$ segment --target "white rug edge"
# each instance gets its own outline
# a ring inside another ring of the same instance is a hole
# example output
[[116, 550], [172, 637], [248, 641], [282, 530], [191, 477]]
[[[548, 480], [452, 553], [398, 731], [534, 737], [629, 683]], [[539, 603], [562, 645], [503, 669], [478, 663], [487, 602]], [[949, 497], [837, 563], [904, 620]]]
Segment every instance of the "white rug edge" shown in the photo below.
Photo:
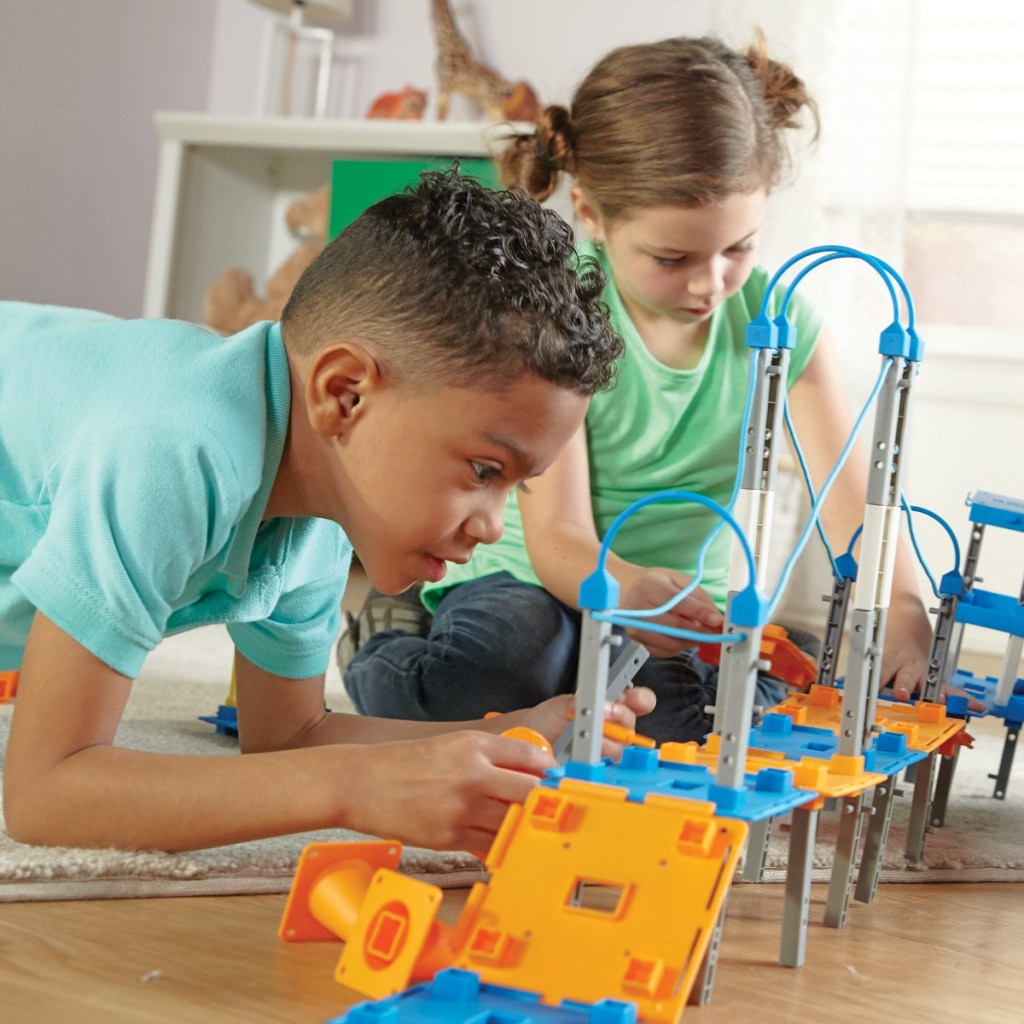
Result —
[[[254, 876], [234, 875], [226, 877], [184, 880], [117, 878], [33, 881], [0, 883], [0, 904], [20, 902], [52, 902], [81, 900], [194, 897], [199, 896], [269, 895], [288, 893], [295, 872], [285, 874]], [[445, 889], [467, 888], [486, 879], [486, 875], [481, 869], [463, 869], [449, 872], [402, 872], [409, 877]]]

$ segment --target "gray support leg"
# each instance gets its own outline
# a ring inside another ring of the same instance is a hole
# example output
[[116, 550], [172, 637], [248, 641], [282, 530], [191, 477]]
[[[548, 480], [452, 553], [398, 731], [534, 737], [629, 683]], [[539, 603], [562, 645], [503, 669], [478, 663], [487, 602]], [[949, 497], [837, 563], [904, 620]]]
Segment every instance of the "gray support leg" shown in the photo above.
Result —
[[849, 906], [851, 885], [861, 832], [863, 794], [842, 799], [834, 862], [827, 896], [824, 923], [830, 927], [840, 928], [844, 926]]
[[895, 776], [891, 776], [877, 786], [874, 791], [872, 805], [873, 812], [866, 836], [854, 894], [854, 898], [863, 903], [873, 902], [877, 892], [883, 857], [892, 819], [895, 793]]
[[1018, 724], [1008, 725], [999, 768], [995, 775], [990, 775], [996, 782], [993, 797], [1000, 800], [1005, 799], [1019, 736], [1020, 728]]
[[799, 967], [804, 963], [809, 912], [811, 875], [813, 864], [814, 844], [819, 813], [817, 809], [798, 807], [792, 813], [789, 853], [785, 884], [785, 900], [779, 961], [782, 966]]
[[758, 882], [762, 880], [772, 826], [772, 818], [766, 818], [750, 824], [746, 854], [742, 872], [742, 879], [747, 882]]
[[939, 764], [930, 814], [930, 825], [935, 828], [944, 826], [947, 808], [960, 750], [959, 745], [954, 748], [953, 754], [940, 756]]
[[704, 1006], [710, 1004], [720, 947], [723, 928], [728, 905], [729, 895], [727, 890], [721, 910], [714, 926], [707, 950], [703, 961], [687, 1000], [688, 1005]]
[[829, 608], [816, 681], [817, 685], [834, 687], [841, 649], [850, 596], [852, 592], [852, 581], [848, 578], [842, 577], [834, 580], [832, 595], [822, 598], [829, 603]]
[[935, 753], [931, 752], [924, 761], [916, 763], [914, 777], [914, 786], [906, 844], [906, 857], [912, 861], [919, 861], [923, 859], [925, 838], [929, 815], [929, 807], [931, 799], [931, 791], [934, 774]]
[[[642, 644], [632, 641], [626, 643], [609, 670], [609, 678], [607, 686], [606, 700], [614, 701], [631, 685], [637, 673], [649, 657], [649, 652]], [[569, 722], [553, 746], [553, 753], [557, 760], [564, 761], [568, 755], [573, 741], [573, 725]]]
[[612, 642], [610, 625], [606, 622], [594, 619], [588, 610], [583, 614], [574, 717], [570, 725], [572, 729], [572, 759], [581, 763], [600, 764], [603, 733], [603, 712], [609, 673], [608, 645]]

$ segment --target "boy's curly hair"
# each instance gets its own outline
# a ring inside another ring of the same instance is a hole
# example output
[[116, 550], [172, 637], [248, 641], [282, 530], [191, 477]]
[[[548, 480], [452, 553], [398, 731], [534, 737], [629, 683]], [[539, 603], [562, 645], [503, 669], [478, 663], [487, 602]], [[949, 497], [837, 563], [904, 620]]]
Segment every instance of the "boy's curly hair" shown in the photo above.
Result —
[[609, 385], [623, 344], [609, 323], [608, 310], [599, 298], [605, 281], [597, 262], [576, 256], [571, 228], [557, 215], [518, 191], [494, 191], [459, 173], [457, 162], [449, 171], [423, 173], [419, 184], [373, 205], [343, 231], [302, 275], [282, 315], [283, 338], [293, 352], [310, 354], [335, 341], [348, 339], [363, 342], [402, 380], [418, 387], [441, 383], [500, 390], [527, 372], [586, 396]]

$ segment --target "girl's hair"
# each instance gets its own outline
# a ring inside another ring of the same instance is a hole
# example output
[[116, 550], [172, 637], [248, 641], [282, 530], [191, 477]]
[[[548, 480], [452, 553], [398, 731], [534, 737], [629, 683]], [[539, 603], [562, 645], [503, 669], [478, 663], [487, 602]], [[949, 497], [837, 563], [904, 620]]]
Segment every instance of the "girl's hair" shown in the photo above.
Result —
[[561, 172], [573, 175], [606, 217], [613, 218], [630, 208], [664, 205], [705, 206], [736, 193], [777, 186], [789, 162], [782, 134], [784, 129], [798, 127], [801, 108], [809, 109], [817, 137], [818, 107], [791, 67], [770, 58], [761, 32], [745, 53], [738, 53], [714, 37], [676, 38], [615, 49], [598, 62], [578, 87], [569, 109], [555, 105], [544, 108], [532, 133], [512, 136], [499, 161], [504, 183], [518, 186], [542, 201], [555, 191]]

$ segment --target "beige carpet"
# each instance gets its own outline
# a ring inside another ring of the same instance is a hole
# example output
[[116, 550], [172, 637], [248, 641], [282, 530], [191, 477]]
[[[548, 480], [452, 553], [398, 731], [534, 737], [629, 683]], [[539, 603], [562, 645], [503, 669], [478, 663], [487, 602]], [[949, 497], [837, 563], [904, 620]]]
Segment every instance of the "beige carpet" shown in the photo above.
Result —
[[[307, 842], [366, 838], [356, 833], [338, 830], [313, 832], [188, 853], [142, 852], [33, 847], [16, 843], [0, 828], [0, 902], [42, 900], [273, 893], [288, 891], [300, 852]], [[198, 715], [213, 714], [227, 696], [233, 647], [224, 629], [212, 626], [165, 640], [147, 660], [133, 690], [117, 739], [124, 746], [161, 752], [238, 756], [236, 740], [217, 735], [214, 727], [198, 720]], [[482, 864], [471, 855], [406, 848], [401, 863], [403, 871], [445, 887], [465, 886], [484, 877]], [[351, 708], [333, 667], [328, 679], [328, 704], [339, 711]], [[5, 748], [13, 705], [0, 705], [0, 755]]]
[[[967, 726], [975, 745], [960, 752], [944, 826], [927, 832], [923, 862], [909, 862], [904, 854], [913, 788], [906, 786], [894, 805], [891, 828], [882, 861], [881, 882], [1024, 881], [1024, 751], [1018, 753], [1005, 800], [993, 800], [994, 781], [988, 776], [998, 771], [1006, 730], [1000, 719], [976, 719]], [[812, 875], [813, 881], [827, 881], [830, 876], [838, 815], [825, 810], [820, 814]], [[766, 859], [766, 881], [780, 881], [784, 878], [789, 839], [786, 820], [775, 827]]]
[[[0, 829], [0, 902], [65, 899], [284, 892], [288, 890], [301, 848], [312, 840], [358, 838], [355, 834], [337, 831], [310, 833], [185, 854], [30, 847], [15, 843]], [[971, 727], [978, 740], [974, 749], [962, 752], [945, 827], [928, 836], [924, 864], [909, 864], [903, 855], [910, 795], [898, 801], [883, 865], [883, 882], [1024, 880], [1024, 753], [1019, 759], [1005, 802], [991, 799], [992, 783], [987, 777], [998, 765], [1004, 731], [998, 722], [981, 722]], [[167, 640], [148, 659], [134, 690], [117, 740], [124, 745], [157, 751], [237, 756], [236, 741], [216, 735], [213, 727], [197, 720], [199, 714], [212, 714], [227, 694], [232, 648], [224, 630], [210, 627]], [[485, 877], [480, 863], [468, 854], [405, 849], [401, 868], [409, 873], [447, 887], [466, 885]], [[824, 812], [819, 829], [815, 861], [816, 879], [827, 879], [835, 822]], [[782, 879], [788, 843], [784, 821], [775, 830], [768, 852], [768, 880]], [[336, 672], [328, 677], [328, 703], [338, 711], [349, 707]], [[5, 748], [12, 705], [0, 705], [0, 752]]]

